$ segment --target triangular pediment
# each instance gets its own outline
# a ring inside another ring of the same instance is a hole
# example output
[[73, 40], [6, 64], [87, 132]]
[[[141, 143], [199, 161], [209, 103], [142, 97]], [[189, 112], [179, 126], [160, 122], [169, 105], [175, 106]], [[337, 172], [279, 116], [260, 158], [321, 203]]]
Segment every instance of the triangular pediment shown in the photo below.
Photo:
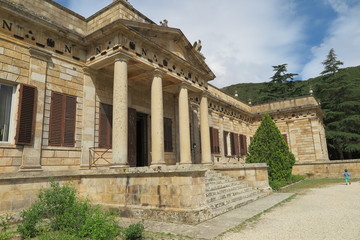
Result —
[[141, 35], [145, 38], [153, 42], [185, 61], [194, 66], [199, 70], [208, 74], [214, 78], [215, 76], [211, 70], [205, 62], [205, 58], [200, 52], [195, 49], [182, 32], [180, 29], [173, 28], [151, 24], [142, 23], [131, 21], [121, 21], [125, 26]]

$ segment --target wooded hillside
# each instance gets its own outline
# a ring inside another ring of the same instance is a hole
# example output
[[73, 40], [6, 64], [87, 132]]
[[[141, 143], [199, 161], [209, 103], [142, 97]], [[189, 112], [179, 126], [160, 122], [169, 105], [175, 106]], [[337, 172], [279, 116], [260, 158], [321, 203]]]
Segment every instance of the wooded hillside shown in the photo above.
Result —
[[[314, 96], [318, 99], [325, 114], [324, 120], [330, 159], [351, 159], [360, 158], [360, 66], [352, 67], [340, 69], [336, 74], [329, 74], [301, 81], [290, 81], [292, 92], [291, 97], [305, 96], [310, 95], [310, 90], [312, 90]], [[222, 89], [224, 91], [233, 96], [238, 95], [238, 99], [246, 103], [258, 104], [262, 102], [266, 96], [266, 90], [269, 85], [265, 83], [242, 83], [229, 86]], [[284, 85], [290, 83], [277, 83]], [[281, 97], [275, 100], [281, 100]]]

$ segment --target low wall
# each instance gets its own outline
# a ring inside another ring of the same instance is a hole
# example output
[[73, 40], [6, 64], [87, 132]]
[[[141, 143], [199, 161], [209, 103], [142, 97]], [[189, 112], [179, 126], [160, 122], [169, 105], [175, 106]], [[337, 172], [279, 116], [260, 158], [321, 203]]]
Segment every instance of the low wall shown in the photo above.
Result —
[[267, 191], [271, 189], [269, 185], [268, 178], [268, 167], [266, 163], [259, 163], [255, 164], [237, 164], [217, 165], [213, 166], [213, 169], [219, 172], [237, 179], [245, 181], [249, 186], [263, 191]]
[[87, 197], [92, 203], [101, 205], [119, 212], [121, 216], [155, 220], [188, 223], [193, 224], [201, 222], [212, 217], [212, 212], [206, 201], [205, 174], [209, 168], [245, 181], [251, 186], [260, 189], [269, 189], [267, 177], [267, 164], [239, 164], [237, 165], [212, 166], [196, 165], [181, 165], [157, 167], [149, 167], [114, 169], [98, 169], [50, 172], [29, 172], [7, 173], [0, 174], [0, 215], [8, 213], [16, 217], [21, 210], [27, 208], [37, 199], [37, 195], [40, 189], [49, 187], [49, 179], [53, 178], [63, 184], [69, 181], [77, 189], [81, 197]]
[[347, 169], [353, 178], [360, 178], [360, 159], [354, 159], [352, 160], [339, 160], [320, 162], [300, 163], [296, 163], [293, 167], [293, 174], [305, 175], [309, 178], [343, 178], [344, 169]]

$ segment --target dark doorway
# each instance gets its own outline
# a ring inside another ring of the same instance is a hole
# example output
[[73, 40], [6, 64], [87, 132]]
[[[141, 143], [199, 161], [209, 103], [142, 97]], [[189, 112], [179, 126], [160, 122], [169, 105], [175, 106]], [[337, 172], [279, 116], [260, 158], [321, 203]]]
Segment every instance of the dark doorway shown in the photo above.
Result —
[[148, 166], [148, 158], [147, 154], [148, 152], [148, 143], [147, 138], [148, 140], [147, 133], [147, 127], [148, 115], [146, 114], [137, 112], [136, 119], [136, 166], [139, 167], [144, 166]]

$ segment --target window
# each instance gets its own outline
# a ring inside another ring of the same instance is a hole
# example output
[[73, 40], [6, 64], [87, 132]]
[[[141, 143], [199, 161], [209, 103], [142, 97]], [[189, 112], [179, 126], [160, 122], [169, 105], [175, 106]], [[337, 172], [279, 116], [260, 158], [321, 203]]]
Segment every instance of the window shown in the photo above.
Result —
[[211, 152], [213, 154], [220, 154], [220, 150], [219, 137], [219, 133], [218, 129], [210, 127], [210, 136]]
[[49, 145], [54, 146], [58, 146], [73, 147], [75, 144], [75, 135], [76, 113], [76, 97], [69, 95], [56, 92], [52, 92], [51, 101], [50, 126], [49, 141]]
[[0, 84], [0, 141], [8, 142], [9, 138], [11, 119], [13, 100], [14, 87], [12, 86], [7, 85], [3, 84]]
[[171, 152], [173, 151], [172, 140], [172, 119], [168, 118], [164, 118], [164, 151], [167, 152]]
[[100, 103], [99, 122], [99, 147], [102, 148], [111, 148], [112, 146], [112, 122], [113, 106], [108, 104], [102, 103]]

